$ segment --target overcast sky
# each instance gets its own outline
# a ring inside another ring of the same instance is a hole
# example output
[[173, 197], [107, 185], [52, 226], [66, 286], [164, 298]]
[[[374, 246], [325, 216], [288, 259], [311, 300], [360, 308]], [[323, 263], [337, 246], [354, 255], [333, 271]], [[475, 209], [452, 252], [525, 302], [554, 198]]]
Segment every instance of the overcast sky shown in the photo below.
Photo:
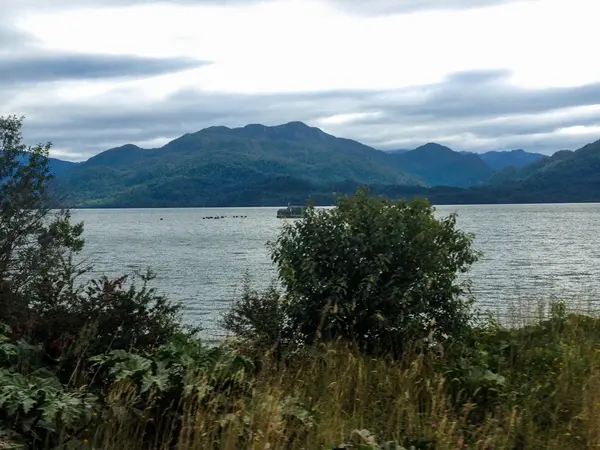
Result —
[[600, 15], [598, 0], [228, 0], [0, 0], [0, 114], [27, 115], [25, 133], [28, 142], [52, 140], [54, 156], [79, 161], [106, 149], [127, 143], [155, 148], [180, 135], [214, 125], [241, 126], [252, 122], [271, 125], [300, 120], [335, 135], [352, 138], [380, 149], [411, 148], [429, 142], [439, 142], [457, 150], [487, 151], [519, 148], [547, 153], [566, 148], [573, 149], [600, 138], [600, 65], [597, 54], [597, 19]]

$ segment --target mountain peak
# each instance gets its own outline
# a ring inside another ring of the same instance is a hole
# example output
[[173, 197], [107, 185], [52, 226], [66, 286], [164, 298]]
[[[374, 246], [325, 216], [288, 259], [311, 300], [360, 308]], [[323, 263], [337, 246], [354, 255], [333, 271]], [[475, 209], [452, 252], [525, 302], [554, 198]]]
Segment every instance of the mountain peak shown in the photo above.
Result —
[[109, 149], [89, 159], [87, 163], [94, 165], [126, 164], [137, 159], [145, 150], [133, 144], [126, 144], [121, 146]]
[[276, 127], [280, 128], [284, 128], [300, 130], [302, 129], [307, 130], [305, 129], [310, 129], [312, 128], [303, 122], [299, 121], [292, 121], [278, 126]]
[[431, 142], [405, 153], [391, 155], [395, 159], [400, 169], [407, 173], [412, 173], [419, 176], [431, 185], [466, 187], [476, 185], [487, 181], [493, 172], [476, 154], [462, 154], [440, 144]]
[[228, 127], [224, 126], [210, 126], [200, 131], [212, 132], [214, 133], [215, 132], [219, 133], [220, 132], [229, 132], [232, 130]]
[[250, 124], [243, 127], [234, 129], [236, 132], [248, 137], [287, 140], [306, 141], [314, 142], [321, 141], [332, 137], [327, 134], [318, 128], [310, 126], [300, 121], [294, 121], [283, 124], [272, 126], [266, 126], [262, 124]]
[[437, 152], [435, 153], [443, 152], [447, 153], [450, 152], [455, 153], [453, 150], [446, 146], [437, 143], [431, 142], [428, 143], [423, 145], [413, 150], [413, 151], [424, 152], [424, 151], [429, 152]]
[[141, 147], [138, 146], [134, 144], [127, 144], [123, 145], [109, 150], [116, 151], [135, 151], [142, 150]]

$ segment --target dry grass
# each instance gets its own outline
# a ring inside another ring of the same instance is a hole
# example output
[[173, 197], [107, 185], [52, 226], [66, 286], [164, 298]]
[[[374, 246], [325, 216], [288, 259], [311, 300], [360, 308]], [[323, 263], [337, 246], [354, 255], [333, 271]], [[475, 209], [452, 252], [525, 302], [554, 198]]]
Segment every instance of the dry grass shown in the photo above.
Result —
[[171, 408], [162, 408], [157, 415], [131, 409], [140, 395], [131, 385], [114, 385], [107, 401], [113, 407], [93, 433], [85, 437], [90, 446], [103, 449], [174, 448], [183, 450], [232, 449], [331, 449], [352, 438], [353, 430], [369, 429], [379, 444], [389, 441], [417, 449], [579, 449], [600, 447], [600, 324], [595, 318], [572, 316], [516, 330], [483, 328], [477, 336], [478, 354], [489, 362], [489, 367], [507, 379], [503, 384], [495, 386], [470, 375], [470, 366], [459, 370], [460, 364], [451, 351], [445, 354], [412, 352], [400, 362], [360, 356], [344, 347], [331, 346], [292, 358], [288, 364], [277, 364], [269, 357], [265, 357], [257, 374], [242, 383], [210, 391], [205, 380], [198, 380], [199, 391], [193, 395], [174, 400]]

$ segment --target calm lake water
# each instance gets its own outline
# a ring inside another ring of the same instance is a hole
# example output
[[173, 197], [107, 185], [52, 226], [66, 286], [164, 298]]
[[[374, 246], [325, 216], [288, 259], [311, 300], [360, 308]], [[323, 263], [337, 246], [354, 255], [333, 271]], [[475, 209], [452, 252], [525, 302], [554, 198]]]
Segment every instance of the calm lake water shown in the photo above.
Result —
[[[275, 239], [282, 224], [275, 216], [277, 208], [233, 208], [219, 209], [203, 208], [199, 209], [149, 209], [81, 210], [73, 211], [74, 220], [84, 220], [86, 241], [85, 260], [94, 265], [94, 274], [119, 275], [150, 267], [158, 275], [154, 285], [163, 293], [185, 305], [185, 320], [202, 325], [207, 336], [219, 335], [218, 321], [221, 314], [240, 291], [244, 274], [248, 272], [257, 287], [268, 285], [275, 278], [274, 268], [269, 259], [265, 242]], [[482, 258], [473, 266], [470, 276], [478, 305], [502, 317], [534, 314], [539, 303], [560, 299], [581, 304], [586, 308], [599, 307], [600, 282], [600, 204], [562, 204], [558, 205], [478, 205], [437, 207], [437, 214], [443, 216], [456, 211], [460, 229], [476, 234], [475, 247], [483, 252]], [[218, 220], [206, 220], [204, 216], [227, 216]]]

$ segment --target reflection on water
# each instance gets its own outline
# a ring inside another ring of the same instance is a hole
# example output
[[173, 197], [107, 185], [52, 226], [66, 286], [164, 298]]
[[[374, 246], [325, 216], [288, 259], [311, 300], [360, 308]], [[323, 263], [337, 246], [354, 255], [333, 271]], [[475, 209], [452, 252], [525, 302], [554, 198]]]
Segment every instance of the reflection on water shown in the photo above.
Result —
[[[85, 221], [86, 239], [85, 260], [94, 264], [94, 273], [117, 275], [149, 267], [157, 273], [156, 287], [171, 298], [183, 302], [186, 307], [186, 321], [200, 322], [209, 336], [217, 333], [220, 314], [239, 292], [244, 274], [249, 273], [257, 286], [270, 284], [275, 275], [265, 243], [276, 238], [283, 221], [275, 218], [277, 208], [208, 209], [151, 209], [83, 210], [74, 211], [74, 219]], [[600, 204], [566, 205], [489, 205], [441, 206], [436, 209], [439, 216], [457, 212], [459, 227], [476, 235], [475, 247], [484, 253], [470, 273], [478, 305], [506, 315], [507, 309], [516, 309], [516, 315], [535, 311], [539, 302], [560, 299], [595, 304], [600, 288], [600, 247], [596, 224], [600, 223]], [[207, 216], [225, 216], [225, 219], [201, 219]]]

